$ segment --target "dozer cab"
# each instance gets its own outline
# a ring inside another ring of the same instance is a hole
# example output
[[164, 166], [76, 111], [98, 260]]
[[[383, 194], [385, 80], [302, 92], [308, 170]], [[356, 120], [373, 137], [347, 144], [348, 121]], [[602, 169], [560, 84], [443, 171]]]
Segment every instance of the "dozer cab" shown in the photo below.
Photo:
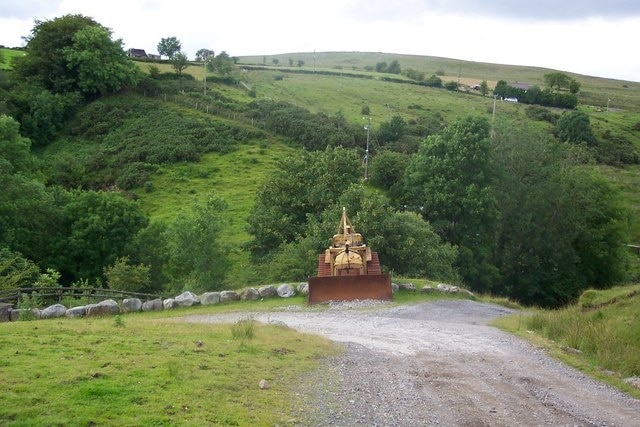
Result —
[[347, 209], [343, 208], [342, 216], [338, 231], [331, 240], [331, 246], [318, 256], [318, 276], [309, 278], [309, 294], [308, 303], [313, 304], [331, 301], [347, 301], [373, 299], [378, 300], [392, 300], [391, 277], [387, 274], [382, 274], [378, 254], [365, 245], [361, 234], [355, 232], [346, 214]]

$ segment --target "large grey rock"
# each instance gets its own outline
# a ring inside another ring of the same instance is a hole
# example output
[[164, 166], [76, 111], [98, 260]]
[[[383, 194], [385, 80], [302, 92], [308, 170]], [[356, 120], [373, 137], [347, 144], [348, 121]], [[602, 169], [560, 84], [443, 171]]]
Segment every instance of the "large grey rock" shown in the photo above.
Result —
[[266, 285], [268, 286], [263, 286], [258, 288], [258, 291], [261, 298], [271, 298], [276, 296], [277, 294], [277, 290], [275, 286], [271, 285]]
[[307, 296], [309, 293], [309, 286], [307, 282], [302, 282], [304, 283], [299, 283], [297, 288], [297, 292], [301, 295]]
[[145, 301], [142, 305], [142, 311], [159, 311], [163, 310], [163, 303], [161, 299], [157, 298], [149, 301]]
[[220, 302], [223, 302], [238, 301], [240, 298], [239, 294], [235, 291], [224, 291], [220, 292]]
[[57, 318], [65, 316], [67, 309], [64, 305], [60, 304], [55, 304], [46, 308], [41, 311], [41, 318], [45, 319], [52, 318]]
[[174, 308], [178, 307], [178, 303], [173, 298], [169, 298], [162, 301], [165, 310], [173, 309]]
[[175, 302], [180, 306], [185, 307], [189, 307], [200, 303], [199, 297], [195, 294], [188, 291], [186, 291], [179, 295], [174, 298]]
[[391, 286], [392, 290], [392, 294], [393, 292], [394, 294], [398, 292], [399, 290], [399, 285], [396, 283], [392, 283]]
[[450, 293], [457, 293], [459, 292], [459, 288], [456, 286], [452, 286], [444, 284], [438, 284], [437, 286], [437, 290], [441, 292]]
[[200, 301], [202, 305], [211, 305], [216, 304], [220, 302], [220, 293], [218, 292], [205, 292], [207, 293], [203, 293], [200, 297]]
[[0, 303], [0, 322], [9, 322], [11, 319], [12, 304], [6, 303]]
[[292, 285], [288, 284], [281, 284], [277, 289], [277, 294], [282, 298], [287, 298], [295, 296], [296, 292], [294, 287]]
[[142, 301], [138, 298], [127, 298], [122, 300], [122, 311], [126, 313], [127, 312], [136, 312], [141, 310], [142, 308]]
[[86, 315], [86, 306], [78, 306], [76, 307], [68, 308], [65, 314], [66, 317], [74, 318], [81, 317]]
[[86, 315], [89, 317], [101, 316], [106, 315], [111, 315], [120, 313], [120, 308], [116, 301], [111, 299], [102, 301], [97, 304], [91, 304], [86, 306]]
[[422, 293], [430, 293], [435, 292], [435, 290], [432, 286], [428, 285], [426, 285], [422, 287], [421, 290]]
[[250, 287], [242, 290], [240, 294], [240, 299], [243, 300], [256, 300], [260, 299], [260, 295], [258, 290], [254, 288]]
[[403, 284], [399, 284], [399, 290], [414, 292], [416, 291], [416, 286], [412, 283], [405, 283]]

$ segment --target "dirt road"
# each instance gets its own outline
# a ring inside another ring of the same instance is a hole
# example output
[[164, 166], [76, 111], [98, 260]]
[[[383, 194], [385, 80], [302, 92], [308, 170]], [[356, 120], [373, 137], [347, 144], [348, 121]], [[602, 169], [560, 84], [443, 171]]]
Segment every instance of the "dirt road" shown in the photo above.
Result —
[[[299, 412], [295, 419], [298, 424], [313, 425], [419, 426], [424, 425], [489, 426], [577, 425], [594, 426], [640, 426], [640, 401], [629, 397], [550, 358], [530, 344], [487, 325], [494, 318], [510, 311], [500, 306], [464, 300], [447, 300], [404, 306], [381, 306], [374, 309], [358, 310], [344, 307], [322, 311], [303, 309], [250, 315], [257, 321], [283, 323], [299, 331], [317, 333], [344, 344], [345, 353], [327, 360], [321, 370], [309, 375], [303, 384], [297, 385]], [[194, 322], [232, 322], [249, 316], [245, 314], [187, 316], [184, 320]], [[306, 403], [314, 402], [311, 412]]]

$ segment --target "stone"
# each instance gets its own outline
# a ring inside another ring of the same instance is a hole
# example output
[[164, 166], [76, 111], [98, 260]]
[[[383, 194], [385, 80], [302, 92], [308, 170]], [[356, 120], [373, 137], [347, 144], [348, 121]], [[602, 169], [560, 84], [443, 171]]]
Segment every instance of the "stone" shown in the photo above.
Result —
[[6, 303], [0, 303], [0, 322], [9, 322], [11, 319], [12, 304]]
[[65, 316], [67, 309], [64, 305], [60, 304], [55, 304], [46, 308], [41, 311], [41, 318], [45, 319], [52, 318], [57, 318]]
[[106, 315], [111, 315], [120, 313], [120, 308], [116, 301], [111, 299], [102, 301], [97, 304], [91, 304], [86, 306], [86, 315], [89, 317], [101, 316]]
[[261, 379], [259, 383], [259, 388], [262, 390], [268, 390], [270, 387], [270, 385], [268, 381], [264, 379]]
[[220, 302], [223, 302], [238, 301], [240, 298], [239, 294], [235, 291], [224, 291], [220, 292]]
[[309, 292], [309, 286], [307, 282], [303, 282], [298, 284], [297, 291], [300, 295], [307, 296], [308, 296]]
[[428, 285], [425, 285], [425, 286], [421, 288], [421, 292], [424, 293], [431, 293], [435, 291], [435, 290], [432, 286]]
[[30, 309], [13, 309], [11, 312], [11, 321], [29, 320], [40, 319], [40, 310], [36, 308], [31, 308], [31, 316], [29, 317], [26, 316], [29, 310]]
[[178, 307], [178, 303], [172, 298], [168, 298], [162, 301], [165, 310], [166, 310], [172, 309]]
[[399, 290], [399, 285], [396, 283], [392, 283], [391, 286], [392, 289], [392, 293], [397, 293]]
[[258, 290], [254, 288], [250, 287], [242, 290], [240, 294], [240, 299], [243, 300], [257, 300], [261, 298]]
[[142, 308], [142, 301], [138, 298], [127, 298], [122, 300], [122, 310], [124, 313], [131, 312], [136, 312], [141, 310]]
[[194, 305], [201, 304], [198, 296], [191, 292], [186, 291], [181, 294], [175, 297], [174, 299], [177, 304], [182, 307], [189, 307]]
[[76, 307], [68, 308], [65, 314], [66, 317], [74, 318], [81, 317], [86, 315], [86, 306], [78, 306]]
[[163, 303], [161, 299], [157, 298], [149, 301], [145, 301], [142, 305], [142, 311], [159, 311], [163, 310]]
[[220, 302], [220, 293], [218, 292], [204, 292], [200, 297], [200, 301], [202, 305], [211, 305], [216, 304]]
[[640, 377], [631, 377], [630, 378], [626, 378], [625, 377], [624, 382], [636, 388], [640, 388]]
[[277, 290], [275, 286], [271, 285], [266, 285], [268, 286], [263, 286], [258, 288], [258, 291], [261, 298], [271, 298], [276, 296], [277, 294]]
[[417, 290], [415, 285], [412, 283], [406, 283], [404, 284], [399, 284], [399, 290], [414, 292]]
[[450, 288], [448, 285], [444, 284], [438, 284], [436, 288], [438, 291], [447, 293], [447, 291], [448, 293]]
[[287, 298], [295, 296], [296, 292], [294, 287], [292, 285], [288, 284], [281, 284], [277, 289], [277, 294], [282, 298]]

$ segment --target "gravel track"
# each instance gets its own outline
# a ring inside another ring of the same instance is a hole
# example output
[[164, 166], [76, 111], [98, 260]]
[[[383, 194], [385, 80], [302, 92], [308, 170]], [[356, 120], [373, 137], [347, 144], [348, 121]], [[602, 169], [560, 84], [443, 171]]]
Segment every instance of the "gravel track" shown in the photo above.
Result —
[[504, 307], [467, 300], [445, 300], [402, 306], [383, 304], [338, 304], [321, 311], [300, 307], [278, 312], [187, 316], [182, 319], [189, 322], [232, 322], [249, 317], [264, 323], [282, 323], [299, 331], [320, 334], [343, 344], [346, 351], [324, 361], [321, 369], [308, 375], [296, 387], [295, 424], [321, 426], [411, 426], [434, 425], [477, 426], [567, 425], [574, 426], [640, 426], [640, 402], [549, 357], [542, 351], [522, 340], [487, 325], [493, 318], [512, 312]]

